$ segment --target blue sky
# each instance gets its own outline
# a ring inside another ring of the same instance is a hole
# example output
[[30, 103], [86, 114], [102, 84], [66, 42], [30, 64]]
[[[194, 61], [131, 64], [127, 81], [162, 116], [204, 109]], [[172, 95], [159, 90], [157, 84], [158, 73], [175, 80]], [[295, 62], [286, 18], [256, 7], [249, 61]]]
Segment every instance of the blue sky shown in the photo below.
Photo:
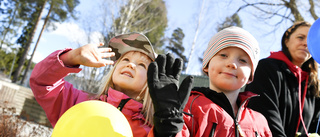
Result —
[[[185, 55], [188, 56], [195, 36], [196, 25], [198, 21], [199, 17], [200, 8], [202, 4], [201, 1], [205, 2], [203, 13], [201, 17], [201, 23], [197, 38], [195, 42], [196, 47], [191, 57], [190, 63], [193, 67], [189, 69], [188, 74], [199, 74], [201, 71], [201, 62], [198, 61], [199, 56], [200, 58], [206, 48], [210, 38], [216, 33], [216, 26], [224, 20], [226, 16], [229, 16], [234, 13], [237, 8], [236, 5], [239, 4], [236, 0], [232, 0], [232, 3], [223, 1], [218, 2], [214, 2], [210, 0], [201, 0], [197, 1], [191, 0], [165, 0], [168, 12], [168, 27], [165, 34], [170, 37], [174, 29], [178, 27], [182, 28], [183, 32], [185, 33], [185, 37], [183, 43], [185, 47]], [[74, 43], [76, 42], [86, 44], [84, 39], [85, 33], [78, 25], [79, 21], [69, 21], [58, 25], [58, 28], [54, 31], [45, 31], [42, 36], [35, 54], [33, 61], [38, 62], [56, 50], [69, 47], [76, 48], [81, 45]], [[257, 39], [260, 44], [261, 52], [260, 58], [264, 58], [268, 56], [271, 51], [276, 51], [280, 49], [280, 39], [287, 26], [280, 27], [275, 33], [268, 34], [272, 28], [258, 23], [250, 13], [244, 10], [239, 13], [243, 24], [243, 28], [249, 31]], [[87, 14], [98, 8], [96, 3], [92, 1], [80, 0], [81, 2], [77, 8], [81, 20], [82, 15]], [[97, 35], [93, 41], [94, 42], [99, 42]], [[38, 27], [38, 32], [40, 31], [41, 27]], [[93, 23], [96, 19], [92, 19]], [[31, 51], [34, 50], [32, 46]], [[39, 35], [37, 32], [36, 37]]]

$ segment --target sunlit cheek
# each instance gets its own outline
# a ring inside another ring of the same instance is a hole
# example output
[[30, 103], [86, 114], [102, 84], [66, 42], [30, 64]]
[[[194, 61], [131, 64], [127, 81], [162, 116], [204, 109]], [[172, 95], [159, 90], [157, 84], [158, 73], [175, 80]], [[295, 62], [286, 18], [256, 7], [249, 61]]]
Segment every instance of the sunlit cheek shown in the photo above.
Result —
[[140, 82], [136, 84], [140, 86], [139, 87], [143, 88], [141, 87], [144, 86], [147, 81], [147, 73], [145, 72], [141, 72], [143, 73], [140, 73], [137, 75], [138, 77], [137, 81]]
[[251, 68], [249, 67], [244, 67], [242, 68], [243, 80], [248, 80], [251, 74]]
[[113, 72], [111, 77], [113, 81], [116, 79], [117, 75], [117, 70], [113, 70], [115, 71]]

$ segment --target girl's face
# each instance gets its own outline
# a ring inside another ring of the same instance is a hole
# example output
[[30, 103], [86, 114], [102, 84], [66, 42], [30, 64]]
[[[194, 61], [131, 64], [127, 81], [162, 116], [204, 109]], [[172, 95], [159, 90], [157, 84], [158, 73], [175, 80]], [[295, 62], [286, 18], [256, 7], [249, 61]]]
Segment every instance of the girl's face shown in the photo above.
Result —
[[130, 97], [135, 99], [137, 95], [138, 96], [142, 89], [146, 84], [147, 80], [147, 71], [148, 67], [151, 62], [151, 59], [146, 55], [140, 52], [128, 52], [119, 60], [120, 62], [114, 67], [116, 67], [112, 76], [113, 83], [115, 89], [124, 93]]
[[240, 87], [241, 88], [246, 84], [247, 84], [249, 78], [251, 74], [251, 71], [252, 63], [248, 55], [242, 49], [235, 47], [230, 47], [221, 50], [215, 55], [212, 58], [209, 63], [207, 68], [203, 70], [209, 73], [208, 74], [210, 81], [210, 89], [214, 90], [218, 92], [224, 92], [240, 91]]
[[311, 58], [311, 56], [308, 50], [307, 45], [307, 37], [310, 27], [306, 26], [302, 26], [298, 28], [297, 28], [285, 42], [286, 45], [289, 51], [291, 56], [292, 56], [292, 63], [300, 67], [306, 61]]

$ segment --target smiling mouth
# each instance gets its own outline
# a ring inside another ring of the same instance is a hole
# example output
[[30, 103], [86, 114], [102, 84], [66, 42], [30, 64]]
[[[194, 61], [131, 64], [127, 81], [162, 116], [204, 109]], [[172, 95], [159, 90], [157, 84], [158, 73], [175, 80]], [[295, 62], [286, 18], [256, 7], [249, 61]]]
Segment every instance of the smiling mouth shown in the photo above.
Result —
[[121, 74], [127, 76], [131, 78], [132, 78], [134, 77], [130, 74], [125, 72]]
[[234, 77], [238, 77], [237, 76], [231, 73], [223, 72], [220, 73], [223, 74]]

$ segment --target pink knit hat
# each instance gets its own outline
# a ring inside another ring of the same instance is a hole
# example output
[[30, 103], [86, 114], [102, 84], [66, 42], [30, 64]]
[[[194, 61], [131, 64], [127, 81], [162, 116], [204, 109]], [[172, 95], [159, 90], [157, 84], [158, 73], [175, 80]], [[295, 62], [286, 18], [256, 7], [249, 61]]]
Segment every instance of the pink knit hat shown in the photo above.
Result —
[[[254, 72], [258, 63], [259, 59], [260, 51], [258, 43], [256, 39], [247, 31], [243, 29], [238, 27], [233, 26], [224, 29], [219, 32], [212, 37], [204, 54], [202, 68], [203, 72], [206, 67], [207, 67], [209, 62], [214, 55], [221, 50], [228, 47], [237, 47], [241, 49], [246, 52], [249, 56], [252, 63], [252, 72], [249, 81], [252, 81], [253, 79]], [[206, 72], [205, 73], [208, 75]]]

